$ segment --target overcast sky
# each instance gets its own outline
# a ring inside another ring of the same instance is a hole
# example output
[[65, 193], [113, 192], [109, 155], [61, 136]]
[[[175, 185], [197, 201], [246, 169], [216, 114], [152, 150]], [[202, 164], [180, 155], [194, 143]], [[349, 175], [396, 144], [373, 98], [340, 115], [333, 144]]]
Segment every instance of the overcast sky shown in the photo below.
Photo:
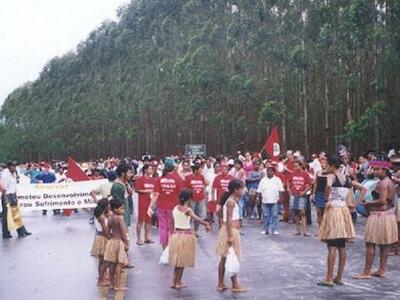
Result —
[[26, 82], [35, 80], [44, 66], [52, 57], [61, 55], [75, 48], [80, 41], [85, 39], [89, 33], [97, 27], [104, 19], [116, 19], [116, 9], [130, 0], [0, 0], [0, 106], [9, 93]]

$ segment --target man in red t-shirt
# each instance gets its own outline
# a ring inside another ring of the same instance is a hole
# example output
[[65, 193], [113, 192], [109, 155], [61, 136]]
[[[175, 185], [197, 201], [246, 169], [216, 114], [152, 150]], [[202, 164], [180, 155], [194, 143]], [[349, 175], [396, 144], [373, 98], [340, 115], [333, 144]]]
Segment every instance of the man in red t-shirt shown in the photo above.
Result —
[[[138, 194], [138, 220], [136, 230], [137, 228], [137, 245], [142, 245], [145, 243], [155, 243], [150, 239], [150, 234], [152, 222], [152, 218], [146, 213], [151, 201], [150, 196], [154, 191], [155, 189], [156, 180], [152, 177], [154, 172], [153, 167], [149, 164], [147, 164], [142, 167], [143, 176], [138, 177], [135, 183], [135, 189]], [[141, 230], [144, 223], [145, 229], [145, 236], [144, 243], [141, 237]]]
[[311, 179], [309, 175], [303, 168], [300, 162], [296, 161], [294, 164], [294, 168], [293, 172], [289, 177], [287, 184], [288, 184], [288, 189], [290, 196], [290, 209], [294, 212], [295, 216], [295, 221], [297, 232], [295, 235], [302, 235], [307, 237], [311, 236], [307, 232], [307, 221], [306, 214], [307, 200], [306, 196], [307, 192], [312, 189], [312, 183]]
[[218, 214], [219, 220], [219, 227], [223, 226], [222, 225], [222, 211], [220, 202], [223, 194], [228, 191], [228, 186], [230, 181], [234, 179], [234, 177], [228, 174], [229, 170], [227, 165], [221, 165], [221, 174], [215, 177], [212, 188], [212, 192], [211, 192], [213, 199], [212, 201], [216, 201], [217, 205], [216, 213]]
[[[204, 217], [205, 197], [205, 187], [209, 184], [205, 178], [202, 174], [202, 168], [200, 164], [195, 164], [192, 168], [192, 174], [185, 177], [185, 187], [192, 191], [192, 199], [190, 203], [191, 208], [196, 215], [202, 218]], [[194, 220], [194, 230], [197, 237], [198, 235], [199, 223]]]
[[172, 211], [179, 202], [179, 194], [184, 187], [184, 183], [179, 176], [179, 175], [174, 172], [173, 160], [168, 159], [165, 163], [164, 175], [157, 180], [155, 186], [155, 191], [151, 195], [151, 202], [148, 208], [148, 213], [150, 217], [152, 214], [152, 208], [155, 203], [157, 203], [157, 213], [159, 226], [160, 240], [163, 249], [167, 248], [170, 233], [172, 232], [171, 223], [172, 225]]

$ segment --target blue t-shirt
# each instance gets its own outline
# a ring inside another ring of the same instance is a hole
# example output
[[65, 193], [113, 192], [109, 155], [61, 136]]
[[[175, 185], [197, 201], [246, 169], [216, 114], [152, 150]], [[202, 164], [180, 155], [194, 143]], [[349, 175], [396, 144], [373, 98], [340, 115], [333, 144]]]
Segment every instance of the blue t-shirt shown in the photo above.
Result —
[[52, 183], [56, 181], [56, 178], [54, 174], [50, 172], [48, 173], [42, 172], [36, 176], [35, 179], [36, 180], [42, 181], [44, 183]]

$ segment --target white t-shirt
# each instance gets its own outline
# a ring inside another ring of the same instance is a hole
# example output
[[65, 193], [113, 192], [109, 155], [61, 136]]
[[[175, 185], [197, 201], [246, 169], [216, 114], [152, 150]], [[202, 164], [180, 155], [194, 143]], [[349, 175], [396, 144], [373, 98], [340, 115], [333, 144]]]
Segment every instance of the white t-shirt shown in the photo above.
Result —
[[6, 194], [14, 194], [16, 193], [17, 181], [16, 175], [11, 173], [9, 170], [10, 169], [5, 169], [2, 173], [2, 181], [4, 186], [6, 190]]
[[262, 199], [262, 203], [269, 204], [273, 204], [278, 202], [280, 194], [280, 192], [284, 192], [284, 188], [281, 179], [275, 176], [271, 177], [273, 178], [263, 177], [261, 180], [259, 184], [257, 192], [262, 194], [261, 195]]

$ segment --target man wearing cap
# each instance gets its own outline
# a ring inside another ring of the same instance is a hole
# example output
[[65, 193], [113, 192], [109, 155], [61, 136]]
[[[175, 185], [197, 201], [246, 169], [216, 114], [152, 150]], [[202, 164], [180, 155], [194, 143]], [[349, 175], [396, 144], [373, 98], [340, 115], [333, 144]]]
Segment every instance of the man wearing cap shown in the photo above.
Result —
[[[56, 177], [54, 173], [52, 172], [50, 172], [50, 165], [47, 163], [46, 162], [43, 166], [43, 171], [36, 175], [34, 179], [36, 183], [45, 183], [45, 184], [49, 183], [53, 183], [56, 181]], [[53, 212], [56, 216], [56, 214], [60, 214], [60, 210], [58, 209], [53, 210]], [[45, 215], [47, 214], [47, 210], [42, 210], [42, 214]]]
[[3, 210], [2, 227], [3, 238], [6, 239], [12, 238], [8, 226], [9, 222], [7, 212], [8, 214], [8, 209], [11, 209], [11, 215], [13, 218], [13, 223], [14, 223], [19, 237], [24, 237], [32, 234], [26, 230], [22, 223], [21, 214], [20, 209], [18, 205], [16, 193], [17, 184], [16, 163], [14, 162], [9, 162], [6, 169], [2, 173], [2, 183], [0, 189], [1, 194], [2, 192], [2, 206]]
[[278, 229], [279, 223], [278, 217], [279, 211], [279, 207], [278, 202], [282, 202], [282, 200], [284, 189], [281, 179], [274, 175], [275, 167], [271, 164], [267, 164], [267, 176], [262, 178], [259, 184], [257, 191], [257, 197], [261, 198], [263, 208], [264, 218], [264, 231], [261, 232], [261, 234], [269, 234], [271, 228], [272, 235], [279, 235]]

